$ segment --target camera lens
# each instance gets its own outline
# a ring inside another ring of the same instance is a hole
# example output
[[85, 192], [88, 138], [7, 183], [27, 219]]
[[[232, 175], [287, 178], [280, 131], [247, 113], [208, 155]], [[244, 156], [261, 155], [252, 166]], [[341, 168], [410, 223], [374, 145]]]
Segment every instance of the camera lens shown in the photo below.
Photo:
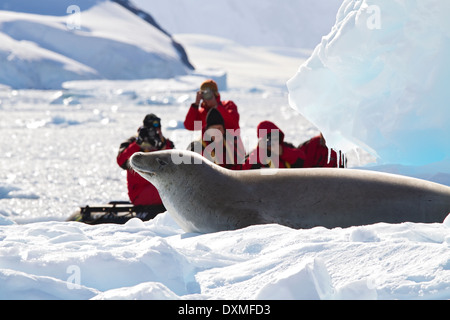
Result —
[[148, 129], [147, 132], [147, 134], [150, 139], [154, 139], [157, 135], [156, 130], [152, 128], [153, 129]]
[[206, 89], [200, 92], [202, 92], [202, 98], [205, 100], [212, 100], [214, 97], [214, 95], [211, 89], [207, 88], [209, 89]]

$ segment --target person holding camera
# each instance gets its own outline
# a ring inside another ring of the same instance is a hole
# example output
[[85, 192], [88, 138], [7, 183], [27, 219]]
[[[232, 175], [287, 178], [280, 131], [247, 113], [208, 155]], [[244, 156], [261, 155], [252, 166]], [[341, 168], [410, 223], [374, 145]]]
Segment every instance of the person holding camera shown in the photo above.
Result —
[[212, 80], [206, 80], [201, 84], [200, 89], [197, 93], [195, 102], [191, 105], [185, 118], [184, 125], [186, 129], [191, 131], [198, 130], [203, 130], [207, 124], [207, 119], [209, 112], [213, 109], [217, 110], [223, 119], [223, 126], [227, 136], [231, 137], [236, 140], [238, 152], [245, 154], [245, 149], [240, 134], [240, 127], [239, 122], [240, 116], [236, 104], [232, 101], [221, 101], [221, 97], [219, 93], [217, 83]]
[[[212, 80], [207, 80], [201, 84], [200, 90], [197, 93], [195, 102], [190, 107], [185, 119], [184, 124], [185, 128], [191, 131], [198, 130], [202, 130], [206, 124], [206, 120], [208, 113], [211, 109], [217, 109], [220, 113], [224, 120], [225, 129], [235, 131], [240, 129], [239, 122], [240, 114], [239, 116], [237, 105], [232, 101], [222, 101], [219, 93], [217, 83]], [[201, 126], [196, 127], [194, 123], [197, 121], [201, 122]]]
[[303, 168], [306, 156], [303, 151], [284, 141], [284, 133], [273, 122], [267, 121], [262, 121], [257, 128], [257, 135], [259, 140], [257, 148], [248, 155], [242, 169], [245, 170], [267, 168]]
[[132, 155], [137, 152], [150, 152], [174, 148], [173, 142], [163, 136], [161, 129], [161, 119], [153, 114], [149, 114], [144, 118], [143, 125], [138, 130], [138, 135], [132, 137], [120, 145], [119, 152], [117, 156], [117, 163], [122, 169], [127, 170], [127, 180], [128, 194], [131, 202], [135, 205], [161, 205], [162, 201], [157, 190], [150, 182], [143, 178], [130, 167], [129, 160]]

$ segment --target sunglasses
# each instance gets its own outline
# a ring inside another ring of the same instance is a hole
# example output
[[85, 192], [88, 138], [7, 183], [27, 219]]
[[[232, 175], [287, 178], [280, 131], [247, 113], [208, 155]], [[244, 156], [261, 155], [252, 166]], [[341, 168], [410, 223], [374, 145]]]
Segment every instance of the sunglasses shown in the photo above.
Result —
[[161, 125], [160, 121], [156, 120], [152, 121], [154, 122], [149, 123], [150, 125], [151, 126], [155, 128], [160, 128], [161, 126]]
[[148, 128], [160, 128], [161, 126], [161, 120], [159, 118], [155, 117], [151, 118], [146, 118], [144, 121], [144, 126]]

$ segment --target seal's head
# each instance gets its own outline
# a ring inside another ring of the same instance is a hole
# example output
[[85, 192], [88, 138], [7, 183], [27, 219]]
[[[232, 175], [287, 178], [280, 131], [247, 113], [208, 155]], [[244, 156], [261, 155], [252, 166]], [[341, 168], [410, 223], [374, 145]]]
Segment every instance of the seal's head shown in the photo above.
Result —
[[[184, 167], [184, 172], [188, 171], [191, 172], [199, 167], [198, 164], [208, 163], [208, 161], [198, 154], [190, 151], [170, 150], [162, 150], [164, 151], [146, 152], [148, 153], [139, 152], [134, 154], [130, 159], [131, 167], [140, 175], [151, 182], [156, 182], [160, 176], [167, 176], [174, 173], [176, 171], [180, 171], [180, 165]], [[214, 166], [212, 163], [210, 166]]]
[[150, 181], [157, 175], [162, 172], [166, 170], [173, 165], [170, 154], [166, 152], [154, 152], [148, 153], [138, 152], [133, 155], [130, 160], [131, 167], [138, 173], [146, 179]]

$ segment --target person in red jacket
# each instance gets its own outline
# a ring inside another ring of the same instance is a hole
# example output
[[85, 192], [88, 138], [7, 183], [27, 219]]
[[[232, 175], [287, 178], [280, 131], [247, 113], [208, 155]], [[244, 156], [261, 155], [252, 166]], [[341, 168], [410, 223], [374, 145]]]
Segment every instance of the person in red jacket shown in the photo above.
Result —
[[305, 160], [305, 155], [303, 151], [284, 141], [284, 133], [273, 123], [269, 121], [263, 121], [258, 125], [257, 132], [259, 142], [257, 148], [252, 152], [248, 156], [243, 167], [244, 170], [265, 168], [302, 168]]
[[[185, 118], [184, 125], [186, 129], [191, 131], [198, 130], [202, 130], [206, 123], [206, 119], [209, 111], [214, 108], [218, 110], [223, 117], [225, 129], [230, 130], [236, 130], [240, 129], [239, 122], [240, 116], [236, 104], [232, 101], [222, 101], [219, 92], [218, 87], [216, 82], [212, 80], [207, 80], [201, 84], [200, 91], [197, 92], [196, 101], [191, 105]], [[196, 126], [194, 122], [201, 122], [201, 126], [200, 123]]]
[[339, 154], [335, 151], [327, 147], [326, 142], [321, 132], [319, 135], [312, 138], [299, 146], [298, 148], [304, 152], [306, 157], [305, 156], [304, 168], [321, 167], [335, 167], [346, 168], [346, 160], [341, 151], [339, 151]]
[[211, 109], [208, 113], [206, 123], [202, 131], [202, 137], [200, 140], [194, 141], [189, 145], [188, 150], [196, 152], [203, 156], [214, 163], [227, 169], [234, 170], [241, 170], [245, 157], [245, 150], [240, 148], [236, 137], [232, 136], [227, 137], [224, 124], [224, 120], [220, 113], [217, 109]]
[[163, 136], [161, 129], [161, 120], [155, 114], [149, 114], [144, 118], [143, 125], [138, 130], [138, 135], [132, 137], [120, 145], [119, 152], [117, 156], [117, 163], [122, 169], [127, 170], [127, 180], [128, 194], [131, 202], [135, 205], [161, 205], [162, 201], [158, 191], [150, 182], [143, 178], [130, 167], [129, 160], [132, 155], [137, 152], [150, 152], [167, 149], [173, 149], [174, 145], [173, 142]]
[[232, 136], [237, 140], [238, 148], [241, 150], [245, 150], [240, 134], [240, 127], [239, 123], [240, 117], [236, 104], [232, 101], [221, 101], [221, 98], [216, 81], [211, 80], [205, 80], [200, 87], [200, 91], [197, 92], [196, 101], [191, 105], [185, 118], [184, 125], [186, 129], [191, 131], [198, 130], [202, 130], [207, 124], [207, 120], [208, 112], [212, 109], [219, 111], [224, 121], [224, 126], [227, 136]]

